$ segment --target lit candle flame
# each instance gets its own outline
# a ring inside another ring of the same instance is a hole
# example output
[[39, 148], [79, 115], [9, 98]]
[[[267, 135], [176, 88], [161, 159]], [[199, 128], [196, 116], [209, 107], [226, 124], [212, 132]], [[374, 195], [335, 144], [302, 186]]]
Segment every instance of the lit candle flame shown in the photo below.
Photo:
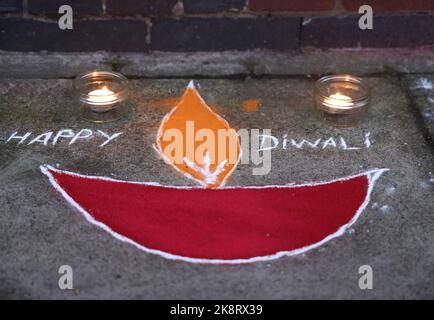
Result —
[[90, 103], [101, 104], [108, 104], [113, 103], [116, 99], [115, 95], [114, 97], [114, 92], [110, 90], [105, 86], [101, 89], [97, 89], [92, 91], [88, 93], [89, 97], [88, 100]]
[[336, 94], [332, 94], [327, 98], [325, 99], [325, 103], [326, 103], [331, 106], [340, 107], [349, 107], [354, 105], [351, 98], [338, 92]]

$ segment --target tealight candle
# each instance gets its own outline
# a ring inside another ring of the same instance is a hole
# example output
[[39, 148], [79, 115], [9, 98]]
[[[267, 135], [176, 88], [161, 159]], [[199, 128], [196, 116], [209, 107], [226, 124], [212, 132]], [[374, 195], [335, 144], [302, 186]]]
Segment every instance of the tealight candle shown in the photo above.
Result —
[[325, 103], [329, 104], [330, 106], [343, 107], [349, 107], [353, 106], [353, 101], [352, 103], [351, 98], [345, 95], [340, 94], [338, 91], [336, 94], [332, 94], [327, 98], [325, 99]]
[[116, 120], [125, 114], [127, 108], [124, 102], [128, 98], [127, 83], [127, 79], [120, 73], [108, 71], [94, 71], [77, 76], [74, 82], [74, 88], [81, 106], [81, 115], [88, 120], [95, 122], [106, 122]]
[[357, 77], [350, 75], [332, 75], [320, 78], [316, 83], [315, 88], [315, 98], [318, 108], [324, 112], [325, 117], [340, 126], [346, 126], [354, 124], [360, 120], [366, 113], [369, 101], [369, 92], [363, 80]]
[[90, 92], [89, 91], [88, 98], [88, 103], [93, 112], [106, 112], [112, 109], [115, 105], [117, 99], [113, 91], [109, 90], [105, 85], [102, 89], [97, 89]]

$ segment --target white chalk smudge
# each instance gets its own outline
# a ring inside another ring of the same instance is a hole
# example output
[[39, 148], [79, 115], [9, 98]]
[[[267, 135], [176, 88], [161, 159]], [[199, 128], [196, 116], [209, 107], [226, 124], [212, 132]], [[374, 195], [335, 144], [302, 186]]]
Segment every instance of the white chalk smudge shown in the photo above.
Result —
[[378, 207], [378, 203], [376, 202], [374, 202], [371, 207], [372, 208], [374, 209]]
[[434, 110], [429, 110], [431, 111], [427, 111], [423, 112], [423, 117], [427, 120], [429, 120], [434, 119]]
[[420, 181], [419, 184], [420, 187], [424, 189], [427, 189], [432, 187], [429, 185], [430, 184], [424, 181]]
[[390, 211], [390, 207], [387, 205], [383, 205], [380, 209], [381, 212], [386, 213]]
[[370, 139], [370, 134], [372, 133], [368, 132], [365, 135], [365, 140], [364, 142], [366, 146], [366, 148], [370, 148], [372, 144], [371, 140]]
[[394, 186], [390, 186], [392, 187], [387, 188], [385, 192], [386, 195], [388, 196], [394, 194], [396, 192], [396, 188]]
[[419, 88], [427, 90], [433, 90], [433, 84], [430, 80], [425, 78], [422, 78], [418, 80], [416, 84], [416, 88]]

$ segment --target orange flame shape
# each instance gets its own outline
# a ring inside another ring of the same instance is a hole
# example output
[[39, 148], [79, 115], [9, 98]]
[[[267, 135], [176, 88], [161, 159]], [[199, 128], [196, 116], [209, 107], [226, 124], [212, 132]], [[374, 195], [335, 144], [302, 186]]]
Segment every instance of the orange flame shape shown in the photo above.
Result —
[[159, 129], [157, 139], [157, 148], [165, 160], [186, 176], [209, 188], [215, 188], [223, 186], [227, 179], [239, 162], [241, 155], [241, 149], [238, 135], [236, 131], [230, 127], [226, 120], [214, 113], [201, 97], [191, 81], [177, 105], [164, 118]]

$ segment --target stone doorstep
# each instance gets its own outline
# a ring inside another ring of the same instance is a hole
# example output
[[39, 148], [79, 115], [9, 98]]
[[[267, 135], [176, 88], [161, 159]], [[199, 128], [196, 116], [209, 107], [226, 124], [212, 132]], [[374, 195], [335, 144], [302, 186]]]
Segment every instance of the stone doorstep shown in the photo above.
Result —
[[434, 47], [416, 50], [402, 49], [330, 50], [306, 49], [302, 51], [273, 52], [267, 51], [235, 52], [237, 51], [185, 53], [151, 52], [147, 54], [137, 53], [109, 53], [105, 52], [85, 53], [29, 53], [0, 51], [0, 78], [71, 78], [82, 72], [95, 69], [106, 69], [118, 71], [129, 77], [146, 78], [195, 77], [193, 76], [210, 77], [250, 76], [256, 77], [270, 76], [319, 75], [333, 73], [351, 73], [356, 75], [410, 73], [434, 73]]

